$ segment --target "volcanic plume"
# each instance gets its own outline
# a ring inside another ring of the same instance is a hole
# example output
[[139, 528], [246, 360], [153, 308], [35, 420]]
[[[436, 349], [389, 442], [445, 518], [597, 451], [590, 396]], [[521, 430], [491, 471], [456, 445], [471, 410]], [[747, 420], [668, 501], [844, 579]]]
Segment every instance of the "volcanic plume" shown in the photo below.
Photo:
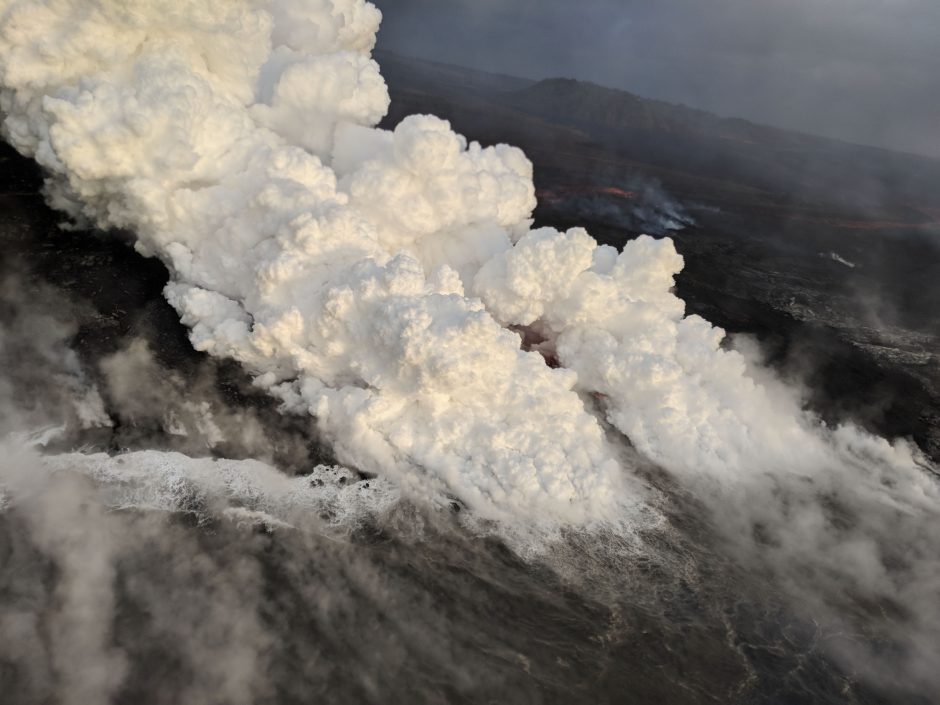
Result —
[[[798, 395], [728, 346], [724, 332], [686, 311], [671, 289], [684, 263], [669, 239], [636, 238], [621, 251], [598, 245], [585, 230], [530, 229], [535, 200], [531, 164], [518, 148], [470, 143], [435, 116], [409, 116], [391, 132], [374, 127], [388, 110], [388, 95], [377, 64], [370, 58], [381, 14], [362, 0], [0, 0], [0, 101], [5, 139], [46, 169], [48, 201], [78, 226], [132, 231], [138, 252], [160, 258], [172, 276], [164, 294], [188, 328], [195, 349], [240, 362], [258, 386], [282, 401], [284, 413], [310, 415], [344, 466], [381, 478], [382, 503], [399, 493], [423, 505], [448, 505], [454, 496], [476, 517], [509, 525], [602, 526], [629, 533], [638, 522], [658, 521], [636, 467], [652, 461], [701, 499], [725, 535], [781, 565], [846, 577], [864, 593], [921, 602], [921, 568], [897, 568], [897, 540], [907, 540], [906, 560], [928, 560], [927, 530], [938, 525], [936, 481], [915, 447], [870, 436], [848, 423], [831, 429], [802, 408]], [[195, 472], [207, 495], [225, 495], [250, 467], [211, 481], [201, 465]], [[294, 498], [287, 486], [266, 476], [264, 492]], [[98, 474], [121, 474], [114, 461], [100, 457]], [[831, 506], [860, 520], [836, 523]], [[282, 502], [261, 503], [279, 520]], [[522, 348], [525, 336], [539, 340], [538, 350]]]

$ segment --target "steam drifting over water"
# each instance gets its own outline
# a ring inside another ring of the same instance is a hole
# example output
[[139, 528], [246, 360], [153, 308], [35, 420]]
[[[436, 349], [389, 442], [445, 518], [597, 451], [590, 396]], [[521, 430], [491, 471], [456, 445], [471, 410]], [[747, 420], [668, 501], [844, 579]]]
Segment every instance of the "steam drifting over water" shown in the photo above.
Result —
[[[798, 395], [739, 353], [723, 347], [724, 332], [686, 311], [671, 289], [683, 263], [669, 239], [637, 238], [620, 251], [596, 244], [585, 230], [530, 229], [535, 200], [531, 163], [515, 147], [469, 144], [435, 116], [411, 116], [391, 132], [375, 128], [390, 102], [378, 65], [370, 58], [381, 16], [373, 6], [357, 0], [0, 0], [0, 101], [5, 139], [46, 168], [48, 201], [79, 224], [133, 231], [139, 252], [161, 258], [172, 275], [165, 292], [198, 350], [240, 362], [259, 386], [282, 401], [285, 413], [311, 415], [343, 465], [381, 478], [369, 489], [323, 490], [313, 499], [268, 468], [206, 469], [193, 460], [127, 456], [122, 462], [64, 456], [39, 462], [56, 471], [71, 466], [106, 487], [138, 488], [131, 506], [167, 509], [175, 471], [201, 496], [237, 500], [239, 517], [285, 526], [302, 505], [339, 516], [387, 512], [401, 495], [420, 506], [446, 506], [456, 497], [476, 521], [495, 520], [508, 534], [523, 526], [584, 527], [630, 535], [660, 523], [658, 491], [636, 469], [653, 462], [700, 502], [736, 554], [775, 571], [828, 608], [838, 607], [845, 584], [864, 600], [892, 600], [919, 618], [886, 635], [903, 643], [898, 659], [917, 682], [931, 682], [940, 618], [930, 586], [940, 573], [931, 538], [940, 524], [936, 478], [915, 447], [870, 436], [850, 424], [830, 429], [802, 409]], [[4, 475], [5, 506], [16, 506], [23, 485]], [[111, 579], [104, 568], [87, 586], [77, 573], [78, 596]], [[123, 507], [121, 492], [102, 490], [104, 506]], [[59, 533], [39, 527], [53, 554], [60, 549]], [[106, 697], [117, 686], [101, 681], [93, 685]]]

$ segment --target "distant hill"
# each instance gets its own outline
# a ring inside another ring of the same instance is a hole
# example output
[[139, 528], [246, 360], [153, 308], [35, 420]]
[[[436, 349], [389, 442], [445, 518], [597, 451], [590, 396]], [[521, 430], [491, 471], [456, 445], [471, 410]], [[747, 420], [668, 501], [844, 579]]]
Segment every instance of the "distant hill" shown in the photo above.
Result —
[[377, 54], [394, 99], [388, 125], [413, 112], [434, 112], [453, 121], [457, 129], [483, 139], [509, 140], [536, 154], [551, 145], [570, 157], [565, 167], [571, 172], [600, 175], [610, 158], [638, 163], [679, 192], [708, 192], [719, 201], [737, 201], [739, 196], [766, 201], [894, 211], [898, 206], [940, 207], [940, 160], [856, 145], [719, 116], [693, 108], [643, 98], [630, 93], [571, 79], [550, 79], [536, 82], [382, 53]]
[[511, 91], [524, 89], [535, 84], [533, 80], [499, 74], [495, 74], [447, 64], [408, 57], [384, 50], [376, 50], [374, 54], [376, 59], [382, 66], [382, 73], [390, 84], [420, 87], [446, 93], [470, 90], [497, 91]]
[[552, 78], [519, 89], [509, 100], [520, 109], [557, 118], [563, 116], [566, 120], [584, 125], [615, 129], [638, 129], [678, 134], [693, 134], [754, 144], [773, 141], [799, 146], [818, 139], [772, 127], [758, 125], [742, 119], [723, 118], [701, 110], [640, 97], [628, 92], [609, 88], [588, 82], [565, 78]]

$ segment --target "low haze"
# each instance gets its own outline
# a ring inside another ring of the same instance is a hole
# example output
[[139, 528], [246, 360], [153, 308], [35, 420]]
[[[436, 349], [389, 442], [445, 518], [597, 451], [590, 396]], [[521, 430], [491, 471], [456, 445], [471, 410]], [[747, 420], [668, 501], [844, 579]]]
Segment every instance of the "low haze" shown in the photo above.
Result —
[[940, 48], [935, 33], [940, 24], [940, 4], [932, 0], [766, 0], [758, 3], [751, 0], [582, 0], [376, 0], [385, 15], [379, 47], [419, 57], [534, 78], [568, 76], [626, 89], [646, 97], [687, 104], [714, 112], [845, 140], [940, 157]]

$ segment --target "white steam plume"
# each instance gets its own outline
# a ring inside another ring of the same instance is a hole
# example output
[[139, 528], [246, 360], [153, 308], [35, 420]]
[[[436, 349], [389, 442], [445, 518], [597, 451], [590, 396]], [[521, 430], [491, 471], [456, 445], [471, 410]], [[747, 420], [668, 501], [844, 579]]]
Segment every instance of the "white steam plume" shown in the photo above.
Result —
[[166, 295], [190, 327], [196, 348], [237, 359], [293, 409], [311, 412], [334, 441], [339, 458], [364, 470], [392, 474], [412, 491], [451, 491], [485, 514], [501, 515], [503, 507], [579, 518], [619, 495], [617, 465], [599, 424], [572, 390], [576, 380], [570, 371], [548, 369], [537, 354], [520, 352], [518, 336], [497, 324], [478, 300], [465, 296], [462, 280], [524, 232], [534, 201], [530, 162], [515, 148], [467, 146], [444, 122], [427, 116], [408, 119], [393, 134], [367, 128], [383, 116], [389, 98], [376, 64], [369, 57], [381, 15], [367, 2], [150, 1], [2, 1], [0, 41], [5, 136], [22, 152], [34, 156], [49, 172], [51, 201], [75, 217], [106, 227], [131, 228], [139, 235], [138, 250], [162, 257], [174, 275]]
[[[764, 474], [801, 476], [821, 468], [863, 472], [869, 482], [911, 480], [912, 493], [935, 494], [908, 449], [865, 436], [850, 426], [830, 433], [788, 396], [752, 380], [742, 356], [719, 347], [725, 333], [697, 317], [684, 318], [684, 304], [670, 292], [682, 262], [670, 240], [638, 239], [620, 252], [597, 245], [584, 231], [529, 230], [534, 194], [531, 165], [517, 148], [469, 145], [443, 121], [429, 116], [407, 118], [392, 133], [372, 128], [389, 106], [384, 83], [370, 55], [381, 16], [371, 4], [358, 0], [0, 0], [0, 95], [6, 139], [48, 169], [50, 200], [77, 220], [135, 231], [140, 252], [161, 257], [173, 275], [166, 292], [200, 350], [238, 360], [290, 410], [313, 414], [343, 463], [392, 477], [409, 493], [454, 493], [484, 516], [549, 516], [572, 521], [610, 517], [633, 493], [593, 409], [595, 402], [641, 452], [692, 481], [732, 488], [757, 483]], [[524, 352], [514, 326], [542, 340], [539, 350], [562, 364], [553, 370], [538, 352]]]

